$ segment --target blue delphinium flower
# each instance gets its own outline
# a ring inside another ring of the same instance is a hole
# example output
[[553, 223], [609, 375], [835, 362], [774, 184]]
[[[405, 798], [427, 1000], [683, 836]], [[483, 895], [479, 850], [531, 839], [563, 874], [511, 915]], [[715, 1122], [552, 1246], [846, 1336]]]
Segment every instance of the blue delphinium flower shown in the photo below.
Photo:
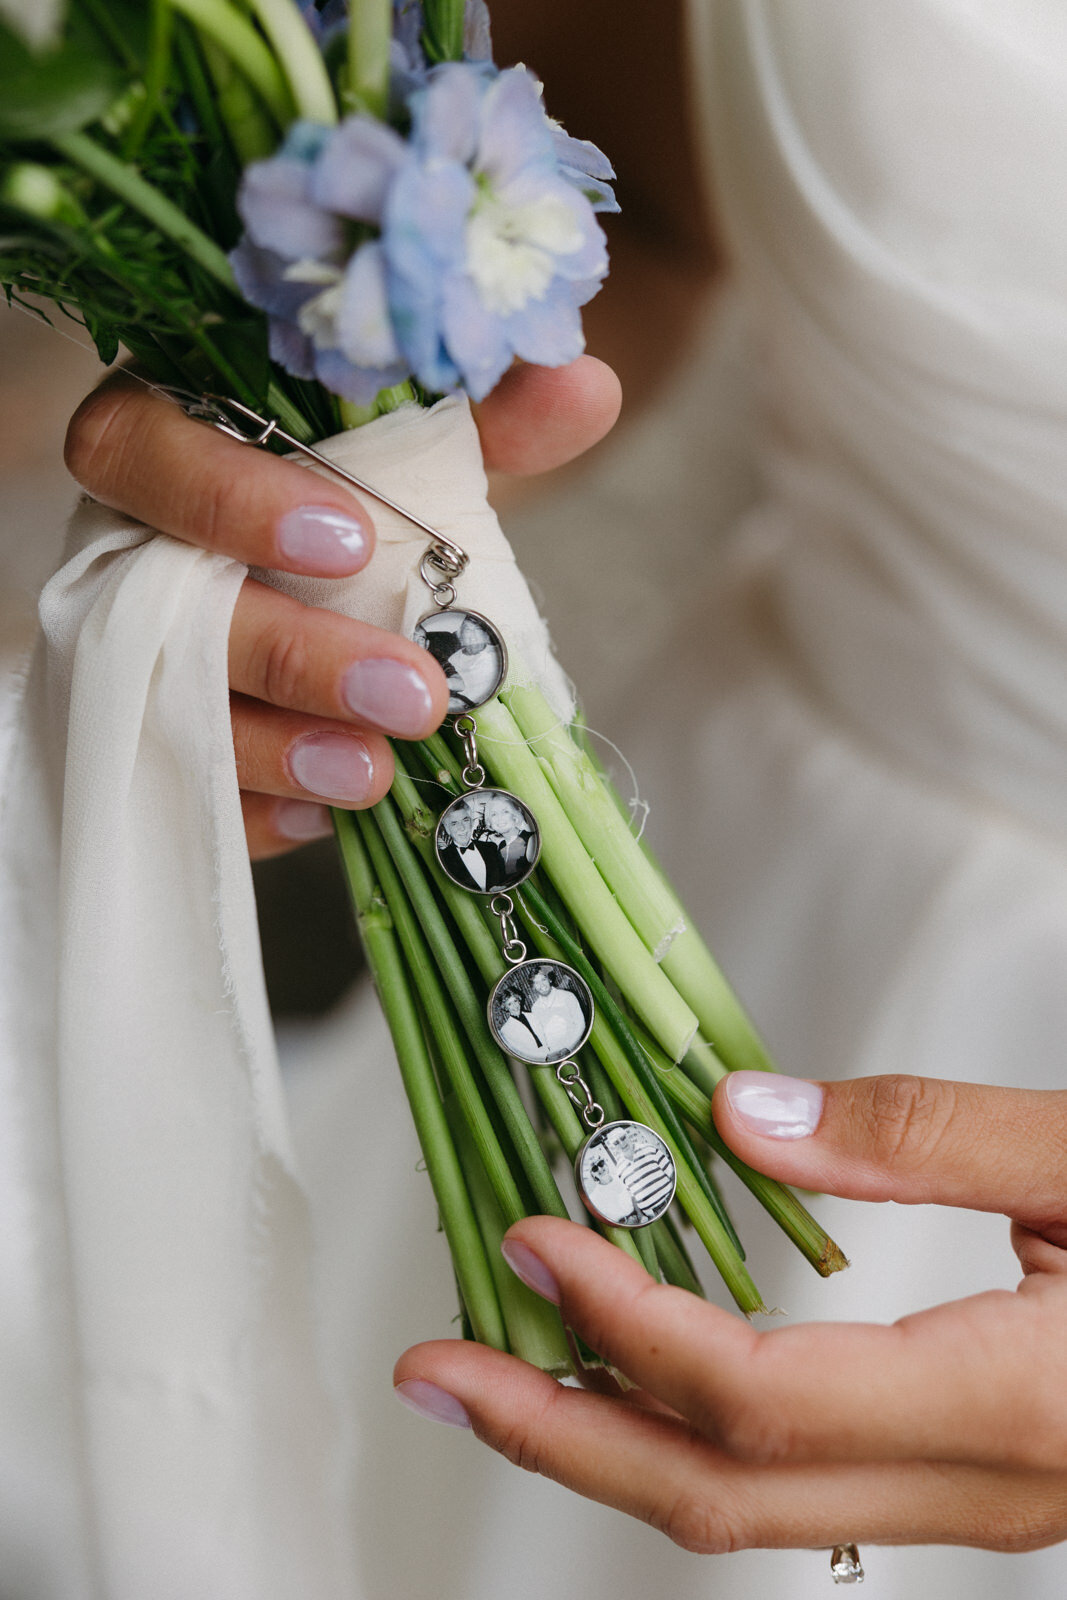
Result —
[[[589, 199], [575, 180], [588, 181], [570, 154], [562, 166], [555, 128], [544, 113], [539, 82], [522, 67], [498, 72], [470, 64], [449, 64], [436, 69], [412, 101], [411, 157], [391, 183], [383, 211], [382, 241], [389, 272], [389, 295], [398, 341], [420, 381], [433, 391], [464, 387], [476, 400], [486, 395], [515, 357], [552, 367], [574, 360], [584, 347], [579, 308], [596, 292], [608, 268], [605, 241]], [[592, 146], [581, 147], [583, 168], [592, 165]]]
[[229, 257], [241, 292], [253, 304], [268, 313], [270, 356], [295, 376], [316, 379], [343, 398], [360, 405], [370, 404], [380, 390], [401, 383], [410, 373], [397, 344], [389, 311], [381, 243], [376, 239], [384, 197], [393, 173], [408, 159], [407, 147], [397, 134], [374, 119], [359, 116], [332, 129], [305, 122], [295, 122], [276, 156], [250, 165], [243, 175], [237, 205], [246, 233]]
[[515, 357], [550, 366], [573, 360], [583, 349], [580, 308], [596, 292], [607, 270], [606, 241], [593, 212], [616, 208], [608, 183], [613, 171], [595, 146], [570, 138], [544, 114], [539, 82], [522, 67], [499, 72], [487, 61], [432, 68], [409, 99], [412, 132], [407, 140], [369, 116], [350, 117], [335, 129], [295, 123], [277, 156], [247, 168], [237, 204], [247, 232], [231, 259], [244, 296], [269, 313], [271, 356], [299, 377], [313, 377], [359, 405], [412, 374], [432, 393], [464, 389], [475, 399], [484, 398]]

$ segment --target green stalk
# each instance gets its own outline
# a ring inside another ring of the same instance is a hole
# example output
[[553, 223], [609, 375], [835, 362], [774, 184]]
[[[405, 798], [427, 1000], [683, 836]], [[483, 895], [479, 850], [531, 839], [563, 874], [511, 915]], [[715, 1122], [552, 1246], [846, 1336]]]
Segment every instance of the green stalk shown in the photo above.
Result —
[[774, 1070], [767, 1051], [666, 879], [641, 847], [596, 763], [571, 735], [538, 689], [516, 685], [505, 690], [501, 697], [533, 751], [578, 834], [625, 913], [678, 992], [694, 1011], [703, 1032], [713, 1041], [728, 1066]]
[[431, 61], [436, 62], [463, 59], [464, 0], [424, 0], [424, 21], [423, 44]]
[[849, 1263], [840, 1248], [811, 1215], [793, 1191], [786, 1186], [747, 1166], [723, 1141], [714, 1124], [711, 1101], [684, 1073], [668, 1061], [648, 1035], [639, 1040], [656, 1070], [661, 1083], [684, 1117], [740, 1179], [769, 1214], [821, 1275], [828, 1276], [845, 1268]]
[[315, 431], [308, 423], [304, 416], [291, 402], [276, 380], [271, 379], [267, 392], [267, 405], [270, 412], [284, 427], [289, 433], [302, 442], [311, 442], [315, 437]]
[[[541, 955], [570, 962], [588, 983], [596, 1003], [590, 1042], [614, 1090], [618, 1079], [634, 1077], [654, 1108], [657, 1130], [668, 1132], [689, 1165], [742, 1262], [746, 1255], [732, 1222], [695, 1149], [631, 1031], [629, 1023], [576, 941], [572, 938], [535, 887], [527, 884], [522, 893], [521, 913]], [[531, 914], [531, 905], [537, 909], [537, 916]]]
[[[509, 1225], [528, 1214], [473, 1075], [448, 1001], [408, 897], [407, 885], [402, 885], [392, 856], [371, 813], [358, 813], [354, 824], [370, 857], [426, 1015], [431, 1034], [489, 1180]], [[424, 884], [422, 894], [430, 893]]]
[[237, 158], [242, 166], [271, 155], [277, 146], [277, 134], [272, 122], [262, 109], [262, 104], [252, 91], [247, 81], [228, 55], [209, 38], [201, 40], [205, 62], [215, 88], [215, 104]]
[[748, 1315], [765, 1309], [760, 1294], [745, 1266], [738, 1239], [688, 1140], [618, 1009], [595, 970], [553, 914], [541, 894], [527, 882], [520, 894], [527, 923], [538, 943], [554, 939], [568, 961], [582, 974], [594, 994], [596, 1012], [591, 1040], [609, 1077], [632, 1116], [654, 1128], [668, 1145], [677, 1169], [677, 1196], [740, 1309]]
[[664, 1279], [673, 1286], [683, 1288], [699, 1297], [706, 1298], [702, 1287], [672, 1219], [668, 1214], [647, 1229], [657, 1254]]
[[381, 120], [386, 116], [388, 96], [390, 49], [393, 23], [392, 0], [362, 0], [350, 7], [347, 57], [348, 79], [344, 100], [346, 111], [367, 113]]
[[507, 708], [498, 699], [478, 709], [479, 755], [498, 783], [521, 796], [536, 817], [541, 834], [543, 866], [587, 940], [630, 1003], [662, 1045], [675, 1060], [684, 1057], [697, 1031], [697, 1018], [661, 970], [608, 887]]
[[[489, 1031], [485, 1006], [474, 991], [462, 953], [458, 950], [413, 848], [390, 801], [376, 806], [374, 815], [395, 867], [407, 893], [450, 1000], [464, 1030], [531, 1189], [539, 1212], [564, 1217], [568, 1214], [504, 1058]], [[509, 1223], [519, 1220], [503, 1199], [499, 1185], [493, 1183]]]
[[203, 36], [211, 38], [235, 64], [249, 81], [281, 129], [285, 129], [294, 117], [294, 103], [282, 71], [266, 43], [249, 20], [228, 0], [171, 0], [174, 9], [184, 14]]
[[485, 982], [492, 986], [505, 971], [507, 964], [478, 904], [472, 895], [448, 879], [437, 861], [432, 840], [436, 818], [423, 807], [416, 786], [404, 767], [402, 756], [395, 752], [396, 770], [391, 794], [404, 820], [405, 831], [422, 859], [426, 869], [440, 894]]
[[178, 245], [188, 256], [231, 292], [238, 293], [229, 263], [223, 251], [186, 217], [184, 213], [136, 171], [83, 133], [70, 132], [54, 135], [51, 142], [60, 153], [120, 197]]
[[163, 109], [162, 98], [170, 65], [171, 44], [173, 32], [173, 14], [166, 0], [151, 0], [151, 15], [148, 52], [143, 78], [144, 98], [134, 115], [123, 139], [122, 150], [123, 160], [130, 161], [136, 155], [154, 118]]
[[507, 1338], [489, 1263], [439, 1095], [429, 1055], [390, 915], [375, 881], [368, 854], [362, 844], [351, 813], [335, 809], [333, 817], [355, 916], [375, 984], [396, 1048], [401, 1076], [468, 1316], [478, 1341], [506, 1350]]
[[[332, 127], [338, 120], [337, 106], [332, 86], [320, 51], [306, 22], [291, 0], [248, 0], [258, 18], [286, 78], [298, 117]], [[353, 9], [362, 9], [362, 0]]]
[[[474, 897], [451, 882], [437, 863], [431, 840], [435, 817], [423, 808], [417, 789], [398, 755], [392, 794], [404, 819], [408, 833], [443, 897], [485, 981], [493, 985], [508, 967], [498, 943]], [[531, 1082], [565, 1151], [572, 1162], [582, 1141], [586, 1136], [572, 1103], [551, 1068], [529, 1067]], [[636, 1260], [643, 1257], [628, 1230], [604, 1227], [601, 1232]]]
[[506, 1224], [459, 1110], [451, 1103], [455, 1097], [447, 1096], [445, 1106], [456, 1145], [467, 1179], [467, 1185], [481, 1234], [507, 1332], [510, 1351], [524, 1361], [556, 1376], [571, 1375], [573, 1368], [567, 1343], [558, 1309], [526, 1287], [507, 1265], [500, 1248], [506, 1229]]
[[403, 405], [415, 402], [417, 397], [410, 380], [397, 385], [381, 390], [369, 405], [358, 405], [341, 399], [339, 406], [343, 426], [350, 430], [364, 425], [398, 409]]

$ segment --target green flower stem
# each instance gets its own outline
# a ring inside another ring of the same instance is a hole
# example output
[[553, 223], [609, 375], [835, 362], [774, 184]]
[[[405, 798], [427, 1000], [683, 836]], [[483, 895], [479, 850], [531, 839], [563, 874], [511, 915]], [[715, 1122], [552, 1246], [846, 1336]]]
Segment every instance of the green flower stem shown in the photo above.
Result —
[[406, 833], [418, 852], [457, 927], [485, 982], [492, 986], [508, 966], [476, 898], [452, 882], [442, 870], [436, 858], [432, 840], [436, 817], [424, 808], [416, 786], [404, 767], [402, 755], [395, 752], [396, 770], [391, 793], [403, 819]]
[[684, 1117], [740, 1179], [769, 1214], [823, 1277], [846, 1268], [848, 1262], [842, 1251], [810, 1214], [792, 1190], [746, 1165], [723, 1141], [714, 1124], [710, 1099], [678, 1068], [672, 1065], [651, 1039], [645, 1034], [639, 1041], [655, 1067], [661, 1083]]
[[697, 1029], [697, 1018], [652, 957], [606, 883], [507, 708], [498, 699], [478, 709], [479, 756], [498, 783], [520, 795], [537, 818], [542, 838], [542, 864], [582, 932], [634, 1009], [672, 1057], [680, 1060], [687, 1052]]
[[[533, 885], [525, 886], [520, 912], [541, 954], [568, 962], [580, 972], [592, 990], [596, 1008], [589, 1041], [612, 1085], [627, 1104], [627, 1096], [619, 1089], [618, 1080], [634, 1078], [654, 1110], [656, 1130], [668, 1134], [682, 1153], [740, 1260], [744, 1260], [744, 1250], [731, 1220], [701, 1160], [618, 1005], [580, 948]], [[535, 917], [531, 912], [531, 905], [538, 911]]]
[[369, 857], [361, 841], [351, 812], [335, 810], [333, 816], [354, 912], [375, 984], [395, 1043], [401, 1076], [459, 1283], [464, 1305], [478, 1341], [506, 1350], [507, 1338], [491, 1270], [437, 1089], [433, 1069], [389, 911], [376, 884]]
[[392, 0], [362, 0], [350, 7], [348, 35], [348, 83], [344, 98], [346, 111], [362, 111], [383, 120], [386, 114], [388, 94], [390, 49], [393, 23]]
[[463, 53], [464, 5], [463, 0], [424, 0], [423, 10], [425, 22], [423, 43], [432, 62], [462, 59]]
[[570, 1375], [573, 1370], [570, 1354], [558, 1309], [528, 1289], [506, 1264], [500, 1248], [506, 1229], [505, 1222], [453, 1095], [445, 1098], [445, 1109], [464, 1171], [506, 1329], [510, 1351], [524, 1361], [556, 1376]]
[[287, 431], [303, 442], [312, 442], [316, 436], [316, 430], [311, 427], [304, 416], [289, 399], [276, 380], [272, 379], [268, 385], [267, 396], [267, 406], [269, 413], [279, 421]]
[[[509, 1225], [528, 1214], [484, 1104], [448, 1000], [408, 896], [408, 886], [401, 882], [396, 863], [372, 814], [358, 813], [354, 824], [372, 861], [376, 878], [380, 884], [408, 966], [412, 974], [439, 1055], [494, 1192]], [[421, 894], [428, 897], [430, 890], [423, 884]]]
[[69, 132], [55, 135], [51, 142], [60, 153], [120, 197], [178, 245], [187, 255], [227, 289], [238, 294], [229, 263], [221, 249], [187, 218], [184, 213], [136, 171], [83, 133]]
[[[287, 81], [297, 116], [332, 127], [338, 120], [337, 103], [321, 52], [306, 22], [291, 0], [250, 0], [251, 9], [258, 18]], [[353, 8], [358, 11], [362, 8], [362, 1]]]
[[710, 1097], [718, 1083], [729, 1071], [711, 1046], [699, 1037], [694, 1040], [689, 1052], [680, 1065], [681, 1070], [705, 1093]]
[[238, 160], [242, 166], [271, 155], [277, 146], [277, 134], [273, 123], [262, 109], [262, 104], [252, 91], [246, 79], [226, 53], [209, 38], [201, 40], [205, 61], [215, 89], [215, 105]]
[[656, 1251], [663, 1277], [671, 1285], [682, 1288], [702, 1298], [706, 1298], [691, 1261], [673, 1221], [669, 1215], [651, 1225], [647, 1230]]
[[[540, 1212], [564, 1217], [568, 1214], [508, 1068], [506, 1059], [490, 1035], [484, 1002], [476, 995], [463, 954], [456, 946], [415, 851], [391, 802], [385, 801], [375, 808], [374, 816], [438, 968], [441, 979], [470, 1044]], [[493, 1183], [509, 1225], [526, 1212], [523, 1206], [517, 1215], [505, 1200], [500, 1185]]]
[[766, 1049], [663, 874], [640, 846], [598, 766], [564, 726], [538, 689], [513, 685], [501, 697], [536, 756], [575, 829], [625, 913], [678, 992], [695, 1013], [702, 1031], [711, 1039], [730, 1068], [745, 1067], [774, 1070]]
[[149, 43], [143, 78], [144, 96], [127, 129], [122, 142], [122, 158], [127, 161], [132, 160], [141, 146], [149, 128], [156, 117], [165, 111], [162, 96], [171, 62], [171, 52], [174, 17], [167, 0], [150, 0], [150, 20]]
[[740, 1309], [748, 1315], [765, 1309], [760, 1294], [747, 1270], [738, 1238], [687, 1137], [617, 1006], [581, 950], [550, 911], [542, 895], [528, 883], [521, 892], [520, 904], [526, 924], [539, 947], [550, 955], [554, 944], [583, 976], [593, 992], [596, 1010], [591, 1042], [615, 1088], [632, 1116], [656, 1130], [669, 1146], [677, 1171], [677, 1196]]
[[[403, 765], [403, 758], [398, 756], [396, 776], [391, 793], [405, 821], [408, 834], [425, 863], [485, 981], [493, 985], [508, 967], [487, 919], [490, 914], [481, 910], [473, 896], [453, 884], [441, 870], [434, 853], [432, 839], [435, 817], [423, 807], [416, 787]], [[530, 1067], [529, 1073], [532, 1084], [568, 1157], [572, 1162], [586, 1134], [566, 1091], [550, 1068]], [[604, 1227], [601, 1232], [635, 1259], [642, 1260], [641, 1253], [627, 1230]], [[441, 766], [438, 770], [447, 772], [449, 767]]]
[[211, 38], [235, 64], [249, 81], [281, 129], [285, 129], [294, 116], [294, 103], [281, 68], [262, 37], [248, 19], [228, 0], [171, 0], [174, 9], [184, 14], [203, 36]]
[[370, 405], [359, 405], [342, 400], [338, 403], [343, 426], [350, 430], [364, 425], [398, 409], [404, 404], [415, 403], [417, 398], [412, 382], [407, 381], [380, 391]]

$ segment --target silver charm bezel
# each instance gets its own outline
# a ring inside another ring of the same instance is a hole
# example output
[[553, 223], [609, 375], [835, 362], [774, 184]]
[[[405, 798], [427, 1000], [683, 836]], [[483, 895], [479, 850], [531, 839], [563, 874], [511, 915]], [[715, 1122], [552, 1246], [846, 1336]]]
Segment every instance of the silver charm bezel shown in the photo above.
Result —
[[[421, 643], [415, 636], [416, 630], [428, 621], [451, 615], [472, 619], [483, 627], [489, 634], [498, 652], [500, 669], [498, 678], [492, 690], [476, 702], [469, 704], [453, 704], [455, 698], [450, 692], [447, 711], [448, 715], [460, 715], [486, 704], [495, 697], [506, 682], [509, 666], [507, 647], [503, 637], [496, 625], [482, 614], [470, 608], [451, 602], [446, 606], [420, 617], [416, 623], [412, 633], [413, 642]], [[420, 648], [427, 649], [430, 654], [435, 654], [428, 646], [420, 644]]]
[[[490, 1031], [502, 1051], [532, 1065], [557, 1065], [578, 1052], [588, 1040], [594, 1020], [595, 1008], [592, 992], [582, 975], [565, 963], [550, 957], [533, 957], [515, 964], [497, 981], [490, 994], [487, 1004], [487, 1014]], [[515, 1049], [505, 1041], [494, 1020], [494, 1007], [498, 994], [520, 973], [528, 969], [549, 967], [564, 972], [579, 985], [585, 1003], [579, 1001], [586, 1016], [585, 1030], [579, 1039], [568, 1044], [566, 1048], [549, 1052], [540, 1057]]]
[[[631, 1117], [602, 1124], [584, 1141], [575, 1158], [574, 1173], [576, 1187], [584, 1205], [598, 1220], [610, 1226], [621, 1227], [634, 1231], [658, 1221], [668, 1210], [674, 1199], [677, 1187], [677, 1168], [673, 1155], [663, 1139], [655, 1130]], [[607, 1137], [613, 1129], [637, 1127], [659, 1144], [666, 1153], [670, 1162], [672, 1177], [670, 1193], [654, 1214], [633, 1222], [622, 1221], [615, 1217], [604, 1215], [593, 1202], [582, 1176], [583, 1161], [592, 1147], [605, 1144]]]
[[[441, 869], [450, 880], [469, 893], [491, 896], [514, 889], [526, 880], [536, 868], [540, 858], [542, 839], [540, 828], [536, 818], [524, 801], [510, 791], [497, 787], [479, 787], [471, 789], [456, 797], [440, 815], [434, 833], [435, 856]], [[449, 815], [460, 805], [469, 805], [499, 795], [511, 801], [529, 822], [537, 845], [533, 859], [527, 862], [520, 876], [514, 877], [505, 883], [488, 885], [483, 889], [457, 878], [448, 868], [442, 856], [442, 829]]]

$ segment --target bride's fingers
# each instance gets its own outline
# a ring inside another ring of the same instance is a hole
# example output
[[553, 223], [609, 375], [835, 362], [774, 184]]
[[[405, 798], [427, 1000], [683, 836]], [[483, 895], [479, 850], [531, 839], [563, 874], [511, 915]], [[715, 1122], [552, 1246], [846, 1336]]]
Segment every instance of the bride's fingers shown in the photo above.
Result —
[[769, 1073], [745, 1071], [729, 1074], [717, 1088], [712, 1103], [717, 1129], [733, 1150], [758, 1170], [787, 1183], [864, 1200], [952, 1205], [1003, 1213], [1057, 1243], [1067, 1243], [1067, 1092], [1012, 1089], [902, 1075], [888, 1075], [835, 1083], [817, 1083]]
[[305, 799], [273, 797], [264, 793], [242, 792], [241, 801], [244, 824], [250, 857], [254, 859], [264, 859], [289, 852], [316, 839], [328, 836], [333, 831], [329, 809], [324, 805]]
[[185, 415], [181, 409], [123, 372], [112, 375], [79, 406], [68, 428], [65, 455], [69, 471], [96, 499], [183, 541], [261, 567], [328, 577], [354, 574], [367, 563], [375, 546], [372, 516], [343, 485], [264, 451], [252, 449]]
[[513, 365], [486, 399], [474, 408], [487, 470], [520, 475], [537, 474], [562, 465], [583, 453], [610, 431], [619, 414], [622, 390], [612, 369], [593, 356], [583, 356], [567, 366], [555, 369], [519, 364]]
[[[96, 499], [183, 541], [261, 567], [329, 577], [356, 573], [370, 560], [374, 545], [373, 519], [367, 508], [340, 483], [264, 451], [255, 451], [186, 416], [180, 408], [125, 372], [111, 374], [77, 409], [68, 428], [65, 455], [69, 471]], [[593, 357], [584, 356], [560, 370], [516, 365], [475, 412], [488, 469], [530, 475], [572, 460], [607, 433], [618, 415], [621, 390], [612, 370]]]
[[234, 609], [229, 639], [230, 685], [236, 692], [276, 705], [409, 739], [424, 738], [438, 726], [447, 709], [448, 693], [443, 671], [430, 654], [402, 637], [320, 608], [309, 607], [254, 580], [245, 580]]
[[733, 1458], [757, 1463], [931, 1459], [1014, 1465], [1037, 1470], [1067, 1470], [1067, 1354], [1062, 1336], [1067, 1300], [999, 1292], [945, 1305], [890, 1326], [854, 1324], [804, 1324], [761, 1332], [682, 1290], [658, 1285], [634, 1262], [587, 1229], [554, 1218], [531, 1218], [511, 1228], [504, 1242], [505, 1257], [527, 1284], [560, 1304], [564, 1320], [601, 1356], [677, 1412]]
[[568, 1388], [510, 1356], [462, 1341], [441, 1341], [414, 1347], [402, 1356], [393, 1374], [399, 1397], [421, 1414], [472, 1428], [479, 1438], [513, 1462], [653, 1525], [689, 1551], [712, 1554], [750, 1548], [831, 1546], [849, 1540], [888, 1543], [958, 1542], [1005, 1550], [1037, 1548], [1062, 1538], [1067, 1522], [1067, 1494], [1062, 1477], [1002, 1473], [940, 1464], [756, 1466], [731, 1459], [678, 1420], [632, 1407], [623, 1401]]
[[238, 781], [241, 789], [297, 799], [325, 801], [347, 808], [362, 808], [377, 803], [390, 788], [394, 767], [391, 749], [383, 735], [357, 731], [338, 722], [283, 710], [240, 695], [231, 695], [231, 717]]

